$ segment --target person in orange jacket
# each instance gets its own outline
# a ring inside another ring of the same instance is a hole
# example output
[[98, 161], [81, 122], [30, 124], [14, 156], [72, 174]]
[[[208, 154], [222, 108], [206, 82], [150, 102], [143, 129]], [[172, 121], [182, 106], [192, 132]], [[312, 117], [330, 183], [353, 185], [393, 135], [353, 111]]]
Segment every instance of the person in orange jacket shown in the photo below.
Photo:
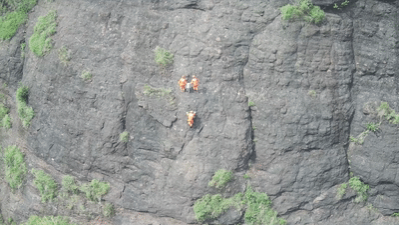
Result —
[[199, 81], [199, 80], [194, 74], [193, 76], [193, 80], [192, 78], [191, 83], [193, 86], [193, 90], [198, 91]]
[[196, 115], [196, 112], [192, 111], [188, 112], [186, 112], [186, 114], [188, 118], [187, 117], [187, 122], [191, 129], [191, 127], [192, 127], [194, 123], [194, 119]]
[[185, 76], [182, 76], [180, 80], [178, 81], [178, 85], [179, 85], [182, 92], [185, 92], [186, 88], [187, 81]]

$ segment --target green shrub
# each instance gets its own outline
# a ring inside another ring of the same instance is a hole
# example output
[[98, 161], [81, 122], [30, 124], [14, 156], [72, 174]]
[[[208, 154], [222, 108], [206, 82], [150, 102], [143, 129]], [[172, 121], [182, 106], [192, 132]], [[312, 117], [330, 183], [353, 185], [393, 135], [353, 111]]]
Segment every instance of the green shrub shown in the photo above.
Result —
[[248, 174], [244, 174], [243, 177], [245, 179], [250, 179], [251, 178]]
[[257, 105], [252, 101], [249, 101], [248, 104], [249, 107], [253, 107]]
[[366, 125], [366, 129], [370, 131], [375, 132], [379, 129], [380, 124], [377, 124], [373, 122], [368, 123]]
[[392, 216], [393, 217], [399, 217], [399, 212], [395, 212], [397, 213], [393, 213]]
[[67, 193], [76, 194], [78, 193], [79, 189], [78, 185], [76, 185], [74, 177], [67, 175], [63, 177], [62, 182], [62, 190]]
[[209, 186], [215, 187], [220, 189], [221, 188], [225, 187], [225, 186], [233, 177], [233, 173], [230, 171], [223, 169], [221, 169], [217, 171], [212, 178], [212, 180], [208, 183], [208, 187]]
[[69, 50], [65, 47], [63, 47], [65, 46], [61, 47], [58, 51], [59, 60], [65, 65], [67, 65], [67, 64], [70, 60], [71, 59]]
[[106, 203], [104, 207], [103, 208], [103, 215], [106, 217], [111, 217], [115, 215], [115, 210], [113, 205], [109, 203]]
[[212, 195], [207, 194], [195, 202], [193, 209], [194, 209], [196, 219], [201, 222], [202, 222], [209, 219], [214, 219], [221, 215], [223, 213], [227, 211], [232, 205], [232, 200], [223, 198], [220, 194]]
[[260, 225], [264, 224], [277, 225], [281, 225], [286, 224], [286, 221], [282, 219], [277, 217], [277, 212], [272, 209], [271, 206], [272, 202], [269, 200], [268, 196], [264, 193], [254, 192], [250, 186], [247, 190], [244, 195], [243, 193], [239, 193], [230, 198], [223, 198], [220, 194], [212, 195], [207, 194], [201, 198], [196, 201], [193, 208], [195, 213], [195, 216], [198, 221], [203, 222], [207, 220], [212, 220], [218, 217], [225, 212], [231, 207], [234, 207], [238, 210], [246, 209], [245, 216], [244, 214], [245, 223], [249, 225]]
[[245, 198], [244, 202], [246, 203], [247, 207], [244, 217], [246, 224], [251, 225], [260, 225], [264, 224], [273, 225], [282, 225], [287, 224], [285, 220], [277, 217], [277, 212], [272, 209], [271, 206], [272, 203], [268, 196], [264, 193], [254, 192], [249, 185], [245, 194]]
[[4, 106], [5, 105], [0, 103], [0, 119], [4, 118], [9, 112], [9, 109]]
[[82, 73], [81, 77], [84, 81], [88, 81], [92, 79], [92, 74], [88, 71], [84, 70]]
[[155, 49], [155, 62], [159, 65], [165, 67], [172, 63], [173, 63], [174, 57], [174, 55], [170, 53], [170, 52], [165, 49], [162, 48], [158, 46]]
[[368, 197], [367, 193], [369, 189], [369, 186], [360, 181], [359, 177], [353, 177], [349, 179], [348, 183], [350, 188], [354, 190], [357, 194], [357, 196], [355, 200], [355, 202], [359, 202], [366, 201]]
[[315, 98], [317, 94], [315, 90], [310, 90], [308, 93], [309, 96]]
[[32, 108], [27, 106], [27, 102], [29, 91], [28, 87], [24, 86], [21, 86], [21, 87], [17, 89], [16, 97], [17, 105], [17, 109], [18, 115], [22, 122], [24, 127], [27, 128], [30, 124], [34, 116], [34, 112]]
[[126, 131], [125, 131], [121, 133], [120, 136], [120, 141], [123, 142], [127, 143], [129, 139], [129, 133]]
[[21, 50], [21, 57], [22, 59], [25, 58], [25, 53], [26, 43], [22, 43], [20, 46]]
[[3, 157], [5, 168], [5, 178], [8, 183], [13, 190], [20, 188], [27, 172], [26, 164], [24, 160], [24, 156], [23, 154], [17, 146], [8, 146], [4, 151], [4, 159]]
[[11, 119], [9, 115], [10, 114], [6, 114], [2, 120], [1, 121], [1, 126], [5, 128], [6, 130], [10, 129], [12, 125], [11, 124]]
[[38, 21], [35, 26], [33, 35], [30, 37], [29, 42], [29, 46], [33, 53], [34, 53], [38, 56], [42, 56], [47, 52], [51, 50], [52, 46], [52, 39], [49, 37], [52, 36], [56, 31], [56, 20], [57, 14], [55, 10], [51, 10], [47, 15], [43, 17], [39, 17]]
[[24, 225], [72, 225], [67, 218], [59, 216], [53, 217], [55, 216], [49, 216], [39, 217], [35, 215], [32, 216], [31, 215], [27, 222], [21, 224]]
[[293, 5], [289, 4], [284, 6], [280, 9], [282, 13], [282, 17], [284, 20], [301, 19], [305, 20], [305, 21], [317, 24], [321, 22], [325, 18], [325, 14], [323, 10], [321, 10], [319, 6], [314, 6], [311, 2], [310, 0], [300, 0], [297, 5]]
[[44, 172], [45, 171], [32, 169], [32, 173], [35, 177], [35, 179], [33, 182], [36, 187], [39, 191], [41, 196], [42, 202], [44, 203], [48, 201], [52, 201], [56, 196], [57, 190], [57, 185], [53, 178], [49, 175]]
[[93, 179], [90, 184], [85, 184], [81, 186], [80, 190], [85, 193], [87, 198], [92, 201], [101, 201], [101, 197], [107, 193], [110, 188], [110, 187], [109, 183], [105, 182], [101, 182], [95, 179]]
[[152, 97], [152, 96], [159, 97], [163, 97], [167, 96], [171, 94], [172, 90], [168, 89], [158, 88], [154, 88], [146, 84], [145, 86], [144, 84], [144, 89], [143, 94]]
[[337, 197], [338, 199], [342, 199], [342, 198], [345, 194], [347, 186], [347, 183], [344, 183], [340, 185], [337, 192]]

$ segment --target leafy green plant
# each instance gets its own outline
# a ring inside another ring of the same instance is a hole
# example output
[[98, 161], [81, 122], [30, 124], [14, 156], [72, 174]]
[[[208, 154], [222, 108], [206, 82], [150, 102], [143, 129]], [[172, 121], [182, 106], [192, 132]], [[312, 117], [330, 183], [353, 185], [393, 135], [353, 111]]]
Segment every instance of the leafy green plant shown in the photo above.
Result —
[[20, 46], [21, 50], [21, 57], [22, 59], [25, 58], [25, 53], [26, 43], [22, 43]]
[[95, 179], [93, 179], [90, 184], [85, 184], [81, 186], [80, 190], [86, 194], [87, 199], [91, 200], [92, 201], [101, 201], [101, 197], [107, 193], [110, 188], [110, 187], [109, 183], [105, 182], [101, 182]]
[[4, 5], [4, 3], [0, 2], [0, 15], [5, 14], [0, 17], [0, 40], [7, 40], [14, 36], [20, 26], [25, 23], [28, 17], [27, 13], [37, 4], [37, 0], [22, 0], [18, 1], [7, 1], [9, 8]]
[[357, 196], [355, 200], [355, 202], [359, 202], [366, 201], [368, 197], [367, 193], [369, 189], [369, 186], [360, 181], [359, 177], [355, 177], [357, 176], [350, 178], [348, 182], [350, 188], [354, 190], [357, 194]]
[[323, 10], [321, 10], [319, 6], [314, 6], [310, 0], [299, 0], [298, 4], [294, 5], [288, 4], [284, 6], [280, 9], [282, 13], [282, 18], [285, 20], [302, 19], [308, 22], [317, 24], [324, 20], [325, 16], [325, 14]]
[[29, 91], [28, 87], [24, 86], [22, 86], [17, 89], [16, 97], [17, 105], [17, 110], [19, 117], [21, 120], [25, 128], [29, 126], [31, 121], [32, 120], [34, 116], [34, 112], [32, 108], [27, 106], [27, 102], [29, 93]]
[[333, 7], [334, 9], [338, 9], [341, 10], [341, 9], [349, 4], [349, 1], [348, 0], [344, 0], [346, 1], [342, 2], [340, 6], [336, 3], [335, 3]]
[[30, 37], [29, 42], [29, 46], [33, 53], [37, 55], [38, 56], [43, 56], [46, 52], [50, 51], [53, 46], [52, 43], [52, 39], [49, 37], [52, 36], [56, 31], [56, 25], [57, 27], [56, 21], [57, 13], [54, 9], [47, 14], [47, 15], [43, 17], [43, 16], [39, 17], [38, 21], [35, 26], [33, 35]]
[[110, 203], [106, 203], [103, 208], [103, 215], [106, 217], [111, 217], [115, 215], [115, 211], [114, 206]]
[[58, 50], [59, 61], [60, 60], [64, 65], [65, 67], [67, 64], [70, 60], [71, 59], [69, 50], [64, 46], [62, 47]]
[[248, 174], [244, 174], [243, 177], [245, 179], [250, 179], [250, 176]]
[[23, 154], [18, 147], [14, 145], [15, 146], [8, 146], [8, 147], [4, 149], [4, 156], [3, 161], [4, 159], [5, 173], [5, 180], [9, 183], [10, 187], [14, 190], [21, 187], [22, 183], [25, 178], [27, 171], [26, 165]]
[[397, 213], [393, 213], [392, 216], [393, 217], [399, 217], [399, 212], [395, 212]]
[[219, 169], [214, 175], [212, 178], [212, 179], [208, 184], [208, 186], [219, 188], [219, 189], [225, 187], [228, 182], [233, 179], [233, 173], [230, 171], [223, 169]]
[[62, 182], [62, 190], [67, 193], [73, 194], [77, 194], [79, 190], [79, 188], [75, 181], [74, 177], [70, 176], [71, 175], [67, 175], [63, 177]]
[[216, 218], [228, 210], [231, 206], [235, 205], [239, 207], [240, 209], [240, 204], [242, 200], [242, 193], [240, 193], [232, 197], [227, 199], [222, 197], [220, 194], [212, 195], [207, 194], [195, 202], [193, 209], [194, 209], [196, 219], [201, 222], [205, 221], [206, 220], [214, 219]]
[[127, 143], [129, 139], [129, 133], [126, 131], [125, 131], [121, 133], [120, 136], [120, 141], [123, 142]]
[[158, 46], [155, 49], [155, 62], [159, 65], [163, 67], [165, 67], [172, 63], [173, 63], [174, 57], [174, 55], [167, 50], [162, 48]]
[[247, 207], [244, 217], [246, 224], [251, 225], [267, 224], [270, 225], [282, 225], [287, 224], [285, 220], [277, 217], [277, 212], [272, 209], [271, 206], [272, 203], [268, 196], [264, 193], [254, 192], [249, 185], [245, 194], [245, 198], [244, 202], [246, 203]]
[[338, 199], [342, 199], [342, 198], [345, 194], [347, 186], [347, 183], [344, 183], [340, 185], [337, 192], [337, 197]]
[[171, 94], [172, 90], [168, 89], [158, 88], [154, 88], [146, 84], [145, 86], [144, 84], [144, 89], [143, 94], [151, 97], [153, 96], [158, 97], [162, 97], [167, 96]]
[[59, 216], [53, 217], [55, 216], [47, 216], [41, 217], [35, 215], [31, 216], [30, 217], [27, 222], [26, 222], [20, 225], [73, 225], [69, 220], [68, 218]]
[[44, 172], [45, 171], [32, 169], [32, 173], [35, 177], [35, 179], [33, 182], [36, 187], [39, 191], [41, 196], [42, 202], [44, 203], [48, 201], [52, 201], [56, 196], [57, 192], [57, 185], [53, 178], [49, 175]]
[[315, 98], [316, 96], [316, 91], [314, 90], [310, 90], [308, 93], [309, 96]]
[[377, 124], [373, 122], [368, 123], [366, 125], [366, 129], [370, 131], [375, 132], [379, 129], [380, 123]]
[[82, 73], [81, 77], [84, 81], [88, 81], [92, 79], [92, 74], [88, 71], [84, 70]]
[[248, 104], [249, 107], [253, 107], [257, 105], [252, 101], [249, 101]]

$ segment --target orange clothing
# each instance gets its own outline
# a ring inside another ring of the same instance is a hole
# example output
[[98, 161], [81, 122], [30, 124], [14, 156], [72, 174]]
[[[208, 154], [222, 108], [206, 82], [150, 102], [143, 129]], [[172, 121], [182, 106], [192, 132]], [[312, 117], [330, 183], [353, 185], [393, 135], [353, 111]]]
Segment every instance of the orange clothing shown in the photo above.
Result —
[[189, 126], [192, 127], [194, 122], [194, 119], [196, 115], [196, 113], [191, 111], [192, 112], [186, 113], [186, 114], [188, 118], [187, 121]]
[[185, 90], [186, 84], [187, 84], [187, 80], [185, 78], [181, 78], [178, 82], [178, 86], [179, 85], [182, 92], [186, 91]]
[[199, 81], [199, 79], [195, 77], [191, 80], [191, 84], [193, 85], [193, 90], [198, 91]]

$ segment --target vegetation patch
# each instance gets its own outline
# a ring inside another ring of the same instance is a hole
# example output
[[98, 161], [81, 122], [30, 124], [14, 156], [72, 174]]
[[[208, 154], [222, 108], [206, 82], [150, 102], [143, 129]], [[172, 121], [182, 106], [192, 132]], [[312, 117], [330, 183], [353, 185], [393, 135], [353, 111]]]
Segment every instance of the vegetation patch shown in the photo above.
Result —
[[198, 221], [202, 222], [206, 220], [210, 220], [214, 219], [218, 217], [225, 212], [232, 206], [238, 206], [238, 209], [242, 209], [241, 208], [240, 202], [241, 204], [243, 193], [239, 193], [237, 194], [231, 198], [223, 198], [220, 194], [212, 195], [207, 194], [195, 202], [194, 207], [195, 216]]
[[65, 66], [66, 66], [70, 60], [71, 59], [70, 55], [70, 51], [64, 46], [62, 47], [58, 50], [59, 61], [60, 60], [64, 65]]
[[265, 224], [272, 225], [282, 225], [287, 224], [285, 220], [277, 217], [277, 212], [271, 208], [272, 203], [268, 196], [264, 193], [254, 192], [249, 185], [245, 193], [245, 197], [244, 202], [247, 206], [246, 211], [244, 217], [246, 224], [251, 225]]
[[9, 113], [9, 109], [2, 104], [0, 102], [0, 126], [4, 127], [7, 130], [11, 128], [11, 119], [8, 113]]
[[32, 217], [31, 215], [27, 222], [21, 224], [24, 225], [75, 225], [71, 223], [70, 223], [68, 218], [59, 216], [53, 217], [55, 216], [47, 216], [41, 217], [34, 215]]
[[101, 197], [107, 193], [109, 191], [110, 187], [109, 183], [105, 182], [101, 182], [95, 179], [93, 179], [90, 184], [85, 184], [80, 187], [80, 190], [86, 194], [87, 199], [91, 200], [92, 201], [96, 201], [100, 202], [101, 201]]
[[145, 86], [144, 84], [144, 89], [143, 94], [148, 96], [151, 97], [155, 96], [156, 97], [163, 97], [167, 96], [171, 94], [172, 90], [168, 89], [160, 88], [154, 88], [146, 84]]
[[18, 87], [16, 95], [17, 107], [17, 109], [18, 115], [22, 122], [24, 127], [27, 128], [30, 124], [34, 116], [34, 112], [32, 108], [27, 106], [27, 102], [29, 94], [29, 90], [28, 87], [24, 86], [23, 86], [19, 88]]
[[51, 10], [47, 15], [43, 17], [43, 16], [39, 17], [38, 21], [35, 26], [33, 35], [30, 37], [29, 42], [29, 46], [33, 53], [37, 55], [38, 56], [43, 56], [46, 52], [50, 51], [53, 46], [51, 37], [56, 31], [56, 25], [57, 27], [56, 20], [57, 14], [55, 10]]
[[106, 217], [111, 217], [115, 215], [115, 211], [114, 206], [110, 203], [106, 203], [103, 207], [103, 215]]
[[252, 101], [249, 101], [248, 104], [249, 107], [253, 107], [257, 105]]
[[355, 200], [355, 202], [359, 202], [366, 201], [368, 197], [368, 195], [367, 193], [369, 189], [369, 186], [360, 181], [359, 177], [353, 177], [349, 179], [348, 183], [350, 188], [354, 190], [357, 194], [357, 196]]
[[21, 50], [21, 59], [25, 58], [25, 53], [26, 43], [22, 43], [20, 46]]
[[285, 20], [293, 20], [295, 19], [304, 20], [308, 22], [317, 24], [321, 22], [325, 18], [325, 14], [323, 10], [321, 10], [319, 6], [314, 6], [310, 0], [301, 0], [295, 5], [287, 4], [280, 9], [282, 13], [282, 18]]
[[129, 132], [125, 131], [121, 133], [120, 136], [120, 141], [123, 142], [127, 143], [129, 139]]
[[308, 93], [309, 96], [315, 98], [316, 96], [317, 95], [315, 90], [310, 90]]
[[341, 9], [349, 4], [349, 1], [348, 0], [344, 0], [346, 1], [342, 2], [339, 6], [336, 2], [333, 7], [334, 9], [338, 9], [341, 10]]
[[344, 183], [340, 185], [337, 192], [337, 197], [338, 199], [342, 199], [342, 198], [345, 194], [346, 193], [347, 183]]
[[32, 173], [35, 177], [35, 179], [33, 182], [36, 187], [39, 191], [41, 196], [42, 202], [44, 203], [48, 201], [52, 201], [56, 196], [57, 190], [57, 185], [53, 178], [49, 175], [44, 172], [45, 171], [32, 169]]
[[5, 178], [8, 183], [13, 190], [20, 188], [26, 175], [27, 171], [26, 165], [23, 154], [17, 146], [8, 146], [4, 151], [4, 156], [5, 174]]
[[159, 65], [163, 67], [165, 67], [173, 63], [174, 57], [174, 55], [167, 50], [162, 48], [158, 46], [155, 49], [155, 62]]
[[37, 4], [37, 0], [8, 0], [4, 1], [0, 1], [0, 40], [7, 40], [13, 37], [17, 31], [20, 25], [24, 24], [28, 17], [27, 13]]
[[219, 189], [225, 187], [228, 182], [232, 180], [233, 176], [233, 173], [230, 171], [223, 169], [219, 169], [214, 175], [212, 178], [212, 179], [208, 184], [208, 186], [219, 188]]
[[74, 177], [70, 176], [71, 175], [67, 175], [63, 177], [62, 182], [62, 191], [67, 194], [77, 194], [79, 190], [79, 188], [75, 181]]
[[376, 132], [378, 130], [381, 123], [382, 122], [378, 123], [371, 122], [366, 124], [366, 129], [369, 131]]
[[92, 74], [88, 71], [84, 70], [82, 73], [81, 77], [84, 81], [88, 81], [92, 79]]

